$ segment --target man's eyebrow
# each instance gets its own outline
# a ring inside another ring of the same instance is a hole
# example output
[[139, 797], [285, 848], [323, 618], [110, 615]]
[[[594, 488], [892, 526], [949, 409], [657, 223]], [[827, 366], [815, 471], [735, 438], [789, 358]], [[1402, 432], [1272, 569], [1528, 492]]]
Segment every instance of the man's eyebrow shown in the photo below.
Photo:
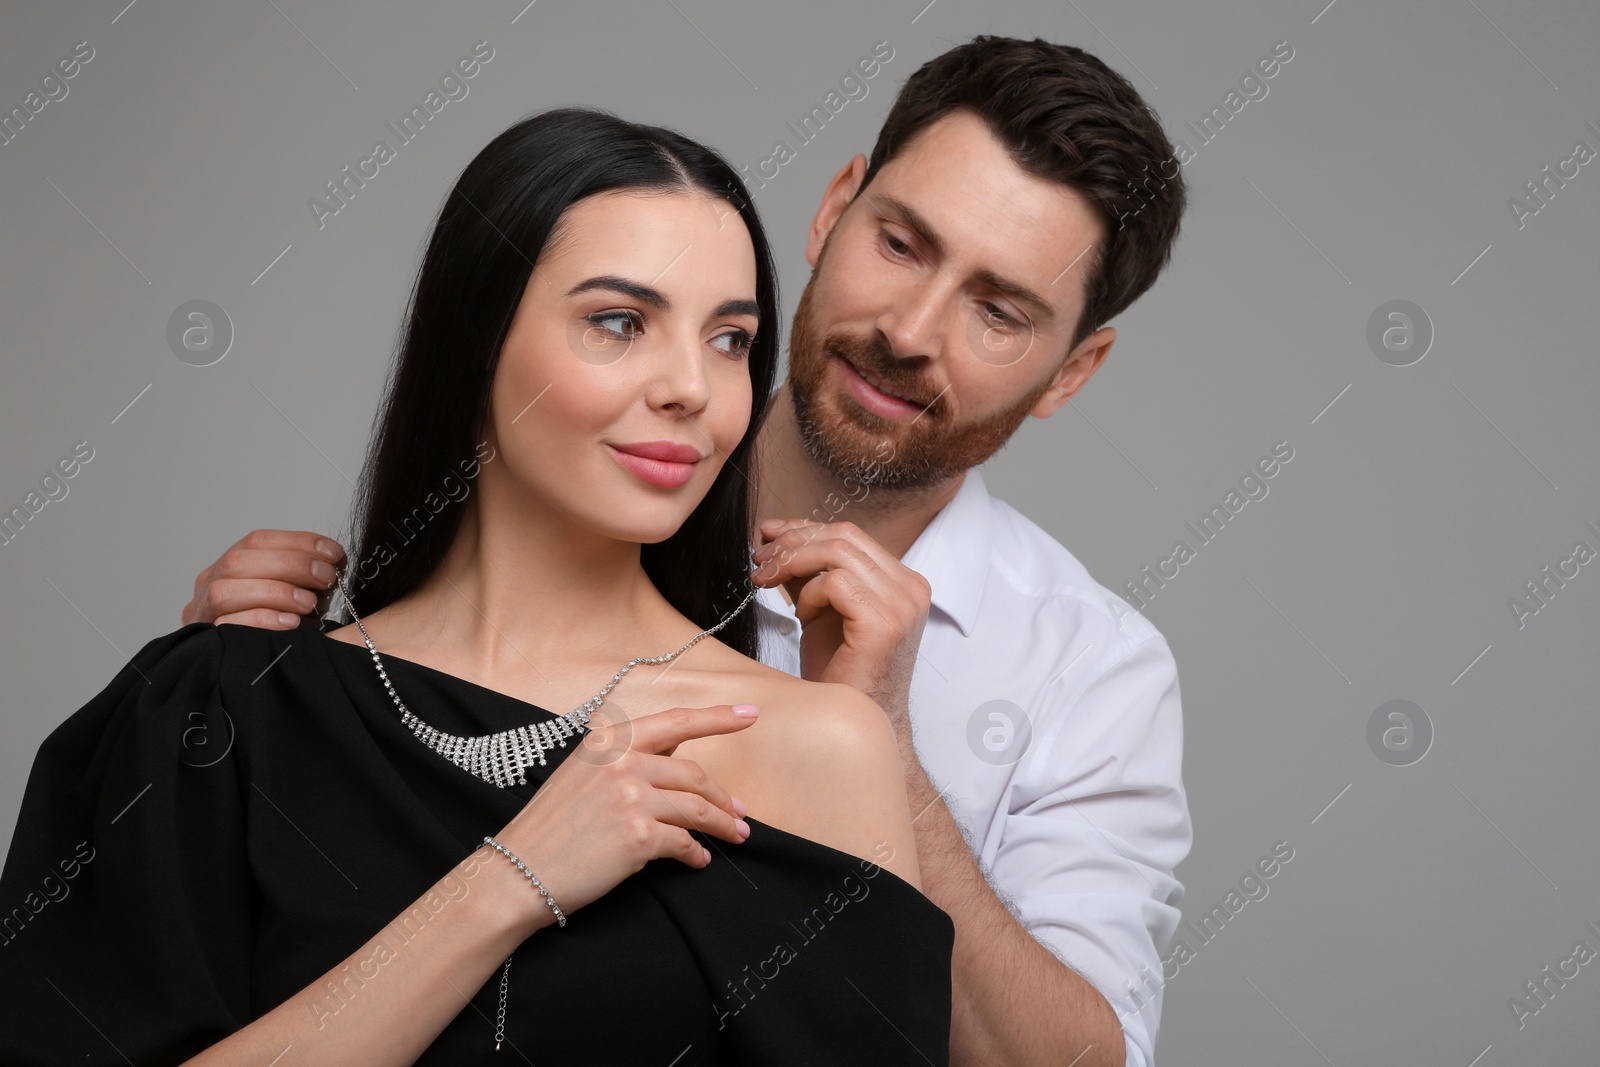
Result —
[[[1045, 328], [1055, 320], [1055, 313], [1051, 303], [1030, 287], [1003, 277], [986, 267], [974, 273], [974, 280], [998, 291], [1025, 305], [1033, 312], [1034, 325]], [[946, 252], [946, 245], [935, 228], [910, 205], [892, 195], [872, 194], [871, 201], [883, 213], [898, 216], [900, 221], [914, 232], [937, 258], [943, 258]]]
[[[602, 275], [589, 278], [573, 286], [567, 293], [568, 297], [595, 290], [604, 290], [622, 293], [633, 297], [661, 311], [670, 311], [671, 301], [658, 289], [615, 275]], [[718, 318], [731, 315], [748, 315], [760, 319], [759, 303], [749, 299], [730, 299], [717, 306], [710, 317]]]
[[917, 236], [934, 254], [938, 258], [943, 258], [946, 252], [945, 244], [933, 226], [908, 204], [893, 196], [881, 194], [873, 194], [869, 198], [875, 207], [879, 208], [881, 213], [899, 216], [899, 220], [914, 232]]
[[1047, 327], [1055, 320], [1055, 312], [1049, 304], [1031, 288], [1004, 278], [987, 269], [980, 269], [974, 276], [976, 280], [1008, 296], [1032, 309], [1035, 327]]

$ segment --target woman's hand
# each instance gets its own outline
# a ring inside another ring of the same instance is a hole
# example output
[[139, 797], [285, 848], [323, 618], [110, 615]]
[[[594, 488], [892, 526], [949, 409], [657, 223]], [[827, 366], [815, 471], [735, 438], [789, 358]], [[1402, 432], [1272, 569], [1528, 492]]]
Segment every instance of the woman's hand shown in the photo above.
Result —
[[[655, 858], [672, 858], [696, 868], [708, 866], [711, 854], [688, 833], [691, 828], [739, 844], [749, 835], [743, 802], [727, 793], [696, 762], [672, 755], [678, 745], [693, 738], [745, 729], [756, 720], [757, 709], [751, 704], [672, 709], [592, 729], [498, 837], [540, 880], [565, 915], [601, 897]], [[535, 929], [556, 921], [553, 912], [530, 884], [527, 917]]]

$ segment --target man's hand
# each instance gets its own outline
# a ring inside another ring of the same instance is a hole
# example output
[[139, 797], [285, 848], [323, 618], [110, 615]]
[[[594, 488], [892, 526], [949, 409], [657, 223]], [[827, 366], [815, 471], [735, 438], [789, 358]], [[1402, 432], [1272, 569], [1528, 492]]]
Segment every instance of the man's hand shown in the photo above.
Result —
[[344, 550], [331, 539], [306, 531], [255, 530], [229, 548], [219, 559], [196, 577], [193, 598], [182, 610], [182, 623], [188, 624], [199, 621], [247, 625], [280, 630], [296, 629], [307, 612], [325, 613], [335, 578], [335, 566], [345, 558]]
[[770, 539], [752, 554], [757, 567], [751, 579], [757, 586], [785, 585], [802, 626], [801, 674], [806, 680], [848, 683], [875, 699], [888, 714], [903, 742], [909, 738], [908, 694], [916, 657], [930, 605], [931, 584], [850, 521], [825, 523], [793, 519], [762, 522], [760, 531]]

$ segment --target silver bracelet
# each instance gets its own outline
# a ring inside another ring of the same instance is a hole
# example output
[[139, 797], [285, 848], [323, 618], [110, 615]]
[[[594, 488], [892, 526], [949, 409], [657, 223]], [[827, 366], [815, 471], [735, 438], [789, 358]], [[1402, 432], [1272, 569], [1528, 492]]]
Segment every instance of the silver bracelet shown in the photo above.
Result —
[[492, 837], [486, 836], [484, 842], [506, 856], [533, 885], [543, 897], [556, 916], [559, 928], [565, 926], [566, 920], [560, 908], [536, 876], [508, 849]]

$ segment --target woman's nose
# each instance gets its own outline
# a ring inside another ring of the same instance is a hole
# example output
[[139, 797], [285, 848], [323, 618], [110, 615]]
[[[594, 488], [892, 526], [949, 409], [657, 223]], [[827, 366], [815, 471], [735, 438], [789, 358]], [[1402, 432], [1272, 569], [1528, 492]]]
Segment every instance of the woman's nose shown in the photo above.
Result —
[[697, 338], [674, 340], [659, 353], [655, 377], [648, 385], [646, 395], [651, 404], [658, 407], [678, 406], [686, 413], [694, 413], [704, 408], [710, 400], [710, 387], [704, 364], [703, 347]]

